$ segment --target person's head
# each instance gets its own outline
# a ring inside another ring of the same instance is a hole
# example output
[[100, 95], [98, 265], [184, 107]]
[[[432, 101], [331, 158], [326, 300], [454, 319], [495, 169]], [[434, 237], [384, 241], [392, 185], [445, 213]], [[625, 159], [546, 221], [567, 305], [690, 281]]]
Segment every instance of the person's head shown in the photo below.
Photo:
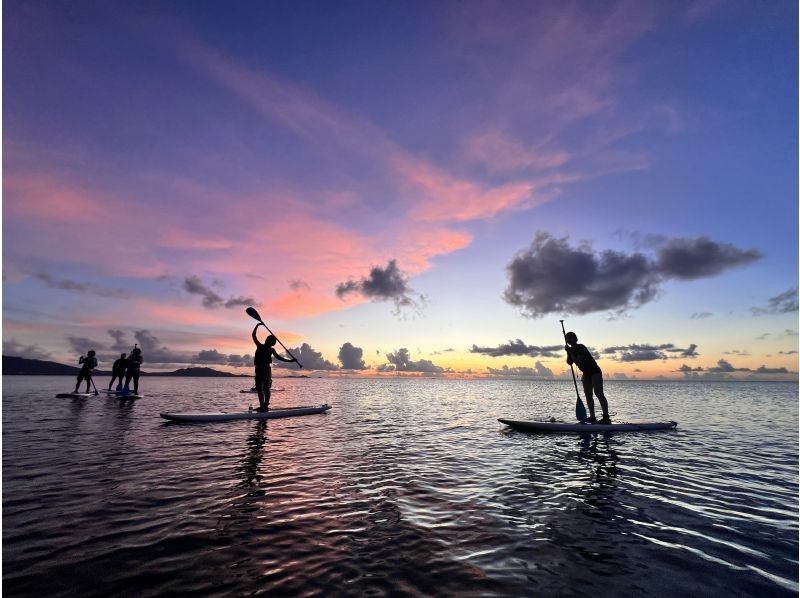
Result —
[[121, 353], [120, 357], [121, 359], [125, 359], [127, 355], [126, 353]]
[[265, 344], [271, 347], [275, 346], [277, 339], [274, 335], [268, 335], [265, 341]]
[[93, 350], [89, 350], [87, 354], [90, 357], [94, 357], [95, 355], [95, 351]]
[[132, 355], [136, 355], [141, 354], [141, 349], [137, 347], [132, 350]]
[[567, 343], [572, 345], [573, 344], [577, 343], [578, 339], [577, 335], [573, 332], [569, 332], [565, 334], [565, 339]]

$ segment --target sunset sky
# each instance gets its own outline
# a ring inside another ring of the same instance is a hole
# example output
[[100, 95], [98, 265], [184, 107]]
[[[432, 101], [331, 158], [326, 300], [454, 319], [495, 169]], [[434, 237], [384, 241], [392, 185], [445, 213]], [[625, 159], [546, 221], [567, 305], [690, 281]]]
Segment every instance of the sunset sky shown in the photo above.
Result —
[[145, 370], [204, 365], [246, 374], [253, 351], [246, 305], [256, 305], [267, 323], [307, 366], [333, 372], [345, 365], [356, 375], [395, 374], [550, 377], [567, 374], [559, 319], [598, 355], [607, 377], [796, 379], [798, 366], [797, 2], [482, 2], [90, 2], [4, 1], [3, 12], [3, 353], [73, 363], [90, 347], [98, 351], [102, 368], [137, 341], [144, 349]]

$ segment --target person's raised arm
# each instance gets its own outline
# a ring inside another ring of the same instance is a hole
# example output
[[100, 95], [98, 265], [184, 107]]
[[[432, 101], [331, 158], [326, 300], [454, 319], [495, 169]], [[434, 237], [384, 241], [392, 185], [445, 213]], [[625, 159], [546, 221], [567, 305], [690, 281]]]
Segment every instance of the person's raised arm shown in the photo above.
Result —
[[261, 344], [258, 340], [257, 336], [256, 332], [257, 334], [258, 327], [262, 325], [260, 321], [254, 328], [252, 332], [252, 338], [254, 343], [258, 346], [262, 345]]
[[567, 353], [567, 360], [568, 365], [573, 365], [574, 361], [573, 362], [572, 348], [567, 344], [565, 344], [565, 350]]

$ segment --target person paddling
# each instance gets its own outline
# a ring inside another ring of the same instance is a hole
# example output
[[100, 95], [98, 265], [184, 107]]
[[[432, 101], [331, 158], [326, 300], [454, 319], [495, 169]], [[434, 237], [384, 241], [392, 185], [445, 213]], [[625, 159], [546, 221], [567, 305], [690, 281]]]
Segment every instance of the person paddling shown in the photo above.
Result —
[[143, 361], [141, 349], [135, 346], [126, 362], [125, 383], [121, 393], [124, 395], [130, 394], [130, 383], [133, 379], [134, 387], [133, 394], [138, 394], [138, 387], [140, 372], [140, 367]]
[[[611, 420], [608, 411], [608, 403], [603, 391], [603, 382], [602, 371], [590, 352], [583, 344], [579, 344], [577, 335], [573, 332], [568, 332], [565, 336], [566, 343], [565, 348], [568, 356], [567, 361], [568, 365], [576, 364], [582, 373], [582, 381], [590, 413], [586, 421], [590, 423], [610, 424]], [[598, 421], [595, 416], [593, 393], [597, 395], [603, 412], [603, 418]]]
[[257, 337], [257, 333], [259, 326], [266, 326], [260, 321], [254, 328], [252, 332], [252, 339], [256, 346], [254, 358], [256, 391], [257, 389], [260, 407], [256, 411], [268, 412], [271, 393], [272, 378], [271, 367], [273, 357], [284, 362], [296, 362], [296, 358], [285, 358], [278, 355], [274, 348], [278, 338], [271, 334], [267, 336], [264, 343], [260, 342]]
[[112, 367], [112, 377], [108, 387], [109, 392], [111, 390], [115, 380], [119, 380], [116, 390], [121, 391], [127, 366], [126, 353], [122, 353], [119, 359], [115, 360]]
[[99, 364], [94, 354], [96, 354], [94, 350], [89, 350], [86, 357], [81, 356], [78, 363], [83, 365], [82, 366], [78, 374], [74, 393], [78, 393], [79, 386], [82, 380], [85, 380], [86, 384], [86, 393], [90, 393], [90, 386], [92, 382], [92, 370]]

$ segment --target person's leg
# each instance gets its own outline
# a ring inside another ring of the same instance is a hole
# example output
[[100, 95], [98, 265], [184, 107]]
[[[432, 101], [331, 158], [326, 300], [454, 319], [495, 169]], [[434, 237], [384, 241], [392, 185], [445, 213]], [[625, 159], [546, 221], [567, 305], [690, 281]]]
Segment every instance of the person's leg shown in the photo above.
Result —
[[264, 388], [265, 404], [264, 406], [267, 411], [269, 408], [269, 404], [271, 396], [272, 377], [271, 376], [271, 368], [267, 367], [265, 371], [265, 379]]
[[91, 379], [91, 373], [90, 373], [85, 377], [86, 387], [86, 393], [89, 393], [90, 391]]
[[75, 385], [74, 393], [78, 393], [79, 387], [82, 380], [82, 375], [80, 372], [77, 377], [76, 386]]
[[140, 374], [139, 370], [136, 370], [133, 375], [134, 389], [134, 394], [138, 394], [138, 390], [139, 376]]
[[258, 394], [259, 402], [259, 409], [264, 411], [265, 407], [264, 386], [264, 373], [263, 369], [256, 369], [255, 375], [256, 389]]
[[590, 415], [589, 416], [589, 420], [592, 424], [596, 421], [594, 404], [593, 395], [593, 388], [592, 377], [588, 376], [583, 376], [582, 381], [585, 394]]
[[603, 390], [603, 382], [602, 373], [597, 373], [592, 376], [592, 381], [595, 393], [596, 393], [603, 413], [603, 419], [607, 419], [610, 420], [608, 409], [608, 403]]
[[131, 371], [126, 371], [125, 377], [125, 381], [124, 385], [123, 390], [129, 390], [129, 386], [132, 375], [133, 375]]

